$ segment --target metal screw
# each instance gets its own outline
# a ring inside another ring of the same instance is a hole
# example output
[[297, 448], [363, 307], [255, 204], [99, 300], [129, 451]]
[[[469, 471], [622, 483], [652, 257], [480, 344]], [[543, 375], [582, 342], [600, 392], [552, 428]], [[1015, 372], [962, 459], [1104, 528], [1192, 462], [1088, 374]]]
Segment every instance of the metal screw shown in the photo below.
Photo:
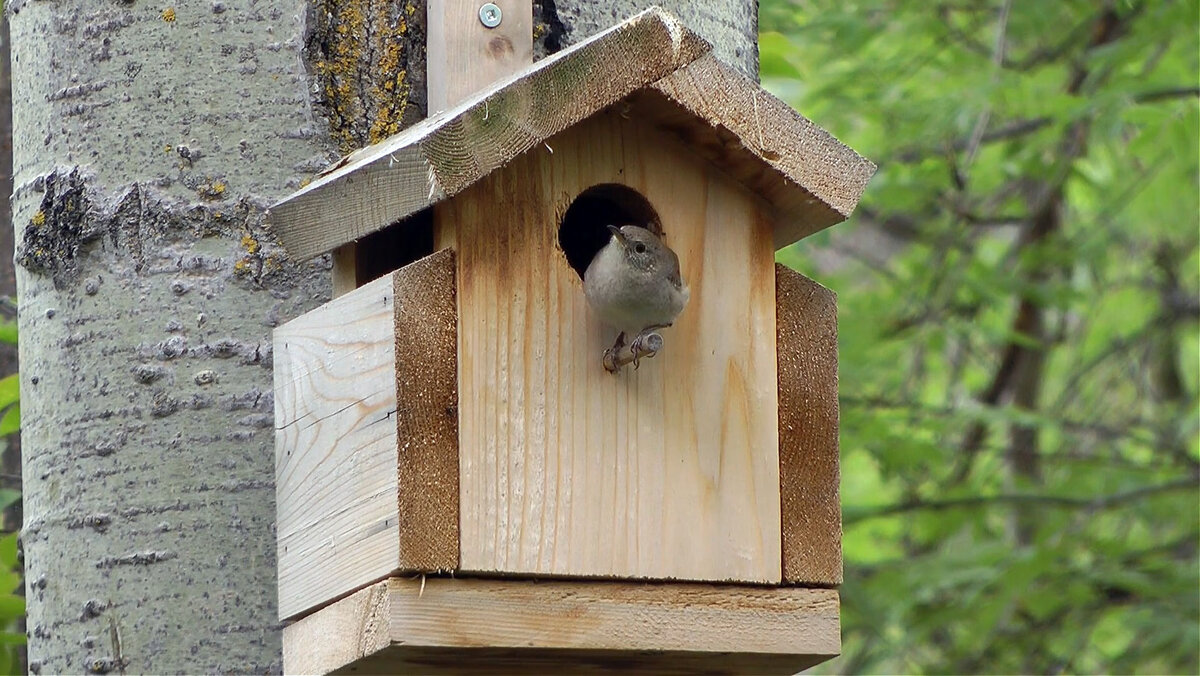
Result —
[[479, 13], [479, 18], [482, 24], [488, 28], [494, 28], [501, 24], [502, 18], [502, 11], [496, 4], [489, 2], [480, 6]]

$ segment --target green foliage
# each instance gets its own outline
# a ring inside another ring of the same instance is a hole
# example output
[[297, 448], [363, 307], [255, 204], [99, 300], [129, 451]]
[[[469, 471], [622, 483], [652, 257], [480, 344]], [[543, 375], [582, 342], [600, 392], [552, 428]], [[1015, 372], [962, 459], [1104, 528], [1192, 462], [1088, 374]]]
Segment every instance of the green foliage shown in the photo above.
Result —
[[0, 379], [0, 438], [19, 430], [20, 425], [19, 410], [19, 378], [17, 373]]
[[0, 537], [0, 674], [10, 674], [19, 672], [18, 648], [25, 643], [25, 633], [14, 630], [17, 621], [25, 615], [25, 603], [23, 597], [13, 592], [22, 585], [22, 581], [17, 553], [17, 533], [10, 533]]
[[[23, 584], [20, 564], [17, 554], [17, 533], [1, 533], [0, 538], [0, 674], [20, 673], [23, 669], [19, 651], [26, 641], [25, 633], [18, 629], [18, 623], [25, 613], [24, 598], [17, 593]], [[0, 453], [4, 450], [8, 435], [18, 432], [20, 424], [19, 381], [17, 374], [0, 379]], [[0, 319], [0, 342], [16, 345], [17, 341], [17, 326], [15, 321]], [[0, 513], [21, 500], [21, 491], [11, 488], [0, 488]]]
[[881, 165], [854, 220], [780, 253], [780, 259], [839, 292], [845, 571], [843, 594], [844, 655], [821, 670], [876, 673], [1200, 672], [1200, 570], [1198, 566], [1200, 458], [1200, 327], [1200, 160], [1198, 5], [1196, 1], [1059, 2], [762, 0], [760, 20], [763, 82], [800, 111]]

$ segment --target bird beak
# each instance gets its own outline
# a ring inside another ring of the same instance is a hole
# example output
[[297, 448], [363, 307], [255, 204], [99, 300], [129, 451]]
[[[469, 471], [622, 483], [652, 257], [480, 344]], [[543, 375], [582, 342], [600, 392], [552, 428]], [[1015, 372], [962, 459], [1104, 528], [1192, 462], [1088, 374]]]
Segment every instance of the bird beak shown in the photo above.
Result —
[[615, 239], [622, 248], [624, 248], [627, 242], [626, 237], [619, 227], [612, 225], [608, 225], [607, 227], [610, 231]]

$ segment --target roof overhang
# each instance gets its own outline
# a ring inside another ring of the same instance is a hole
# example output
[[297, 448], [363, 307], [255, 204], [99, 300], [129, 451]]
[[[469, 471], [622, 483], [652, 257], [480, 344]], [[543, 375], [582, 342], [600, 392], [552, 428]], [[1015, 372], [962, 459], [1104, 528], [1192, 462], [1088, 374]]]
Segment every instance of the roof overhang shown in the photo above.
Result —
[[665, 11], [653, 7], [612, 28], [545, 59], [390, 138], [345, 157], [300, 190], [271, 207], [266, 218], [291, 256], [300, 259], [310, 258], [356, 240], [451, 197], [545, 140], [623, 99], [637, 110], [640, 118], [682, 138], [691, 149], [768, 202], [776, 214], [775, 245], [778, 249], [850, 216], [876, 166], [746, 77], [712, 56], [710, 45]]

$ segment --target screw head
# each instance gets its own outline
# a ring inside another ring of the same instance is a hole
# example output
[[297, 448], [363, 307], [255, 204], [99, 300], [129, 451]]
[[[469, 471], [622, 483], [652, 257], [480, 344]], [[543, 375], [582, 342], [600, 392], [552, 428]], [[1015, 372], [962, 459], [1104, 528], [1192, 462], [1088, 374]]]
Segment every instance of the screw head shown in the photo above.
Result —
[[501, 24], [502, 18], [502, 12], [499, 6], [492, 2], [488, 2], [480, 6], [479, 11], [479, 18], [482, 24], [488, 28], [494, 28]]

